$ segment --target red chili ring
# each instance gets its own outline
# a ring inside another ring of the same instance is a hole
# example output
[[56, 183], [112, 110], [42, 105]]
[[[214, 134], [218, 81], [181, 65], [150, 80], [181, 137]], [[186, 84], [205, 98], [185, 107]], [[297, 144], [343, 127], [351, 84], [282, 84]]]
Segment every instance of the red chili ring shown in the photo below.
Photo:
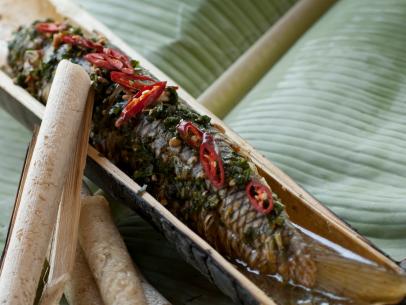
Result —
[[190, 146], [196, 149], [201, 145], [203, 137], [203, 132], [196, 126], [193, 123], [189, 121], [182, 121], [178, 124], [177, 129], [181, 138]]
[[159, 97], [164, 91], [166, 86], [166, 82], [158, 82], [154, 84], [149, 86], [144, 86], [133, 98], [133, 99], [128, 102], [122, 111], [118, 119], [116, 120], [115, 125], [118, 129], [124, 123], [134, 116], [141, 112], [147, 107], [156, 101]]
[[202, 142], [200, 146], [200, 162], [205, 172], [207, 177], [215, 188], [221, 188], [224, 184], [225, 178], [224, 169], [220, 153], [216, 150], [215, 143], [213, 138], [209, 133], [204, 133], [203, 136]]
[[251, 180], [246, 187], [246, 192], [249, 199], [253, 207], [258, 211], [262, 213], [267, 214], [271, 212], [273, 208], [273, 202], [272, 193], [271, 189], [259, 182], [254, 180]]
[[103, 53], [112, 58], [119, 60], [123, 65], [124, 66], [118, 70], [120, 70], [124, 73], [129, 74], [133, 74], [134, 72], [134, 70], [132, 66], [129, 58], [124, 54], [117, 50], [110, 48], [103, 48]]
[[146, 81], [150, 81], [155, 82], [155, 80], [148, 76], [144, 75], [130, 75], [126, 73], [119, 71], [112, 71], [110, 74], [110, 79], [114, 82], [122, 86], [127, 89], [139, 90], [146, 86], [145, 80]]
[[65, 29], [66, 29], [66, 24], [61, 24], [45, 22], [43, 22], [35, 24], [35, 28], [38, 32], [43, 33], [54, 33], [59, 32]]
[[85, 55], [84, 58], [85, 59], [94, 65], [100, 68], [104, 68], [108, 70], [114, 70], [115, 68], [107, 60], [105, 54], [99, 53], [89, 53]]
[[65, 35], [60, 39], [64, 42], [73, 45], [80, 46], [91, 49], [95, 49], [97, 51], [101, 51], [103, 48], [102, 44], [96, 43], [79, 35]]

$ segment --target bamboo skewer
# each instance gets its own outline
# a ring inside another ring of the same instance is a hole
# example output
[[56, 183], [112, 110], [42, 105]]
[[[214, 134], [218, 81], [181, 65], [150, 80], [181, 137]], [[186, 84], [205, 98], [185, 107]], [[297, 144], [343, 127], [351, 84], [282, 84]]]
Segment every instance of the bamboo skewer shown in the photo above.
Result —
[[24, 305], [33, 303], [44, 260], [46, 255], [53, 229], [56, 222], [58, 208], [62, 193], [62, 189], [73, 160], [72, 155], [76, 146], [79, 127], [83, 114], [90, 84], [90, 80], [86, 72], [77, 65], [64, 60], [58, 66], [49, 96], [47, 105], [23, 189], [21, 197], [20, 207], [17, 212], [14, 226], [5, 258], [0, 280], [0, 305]]

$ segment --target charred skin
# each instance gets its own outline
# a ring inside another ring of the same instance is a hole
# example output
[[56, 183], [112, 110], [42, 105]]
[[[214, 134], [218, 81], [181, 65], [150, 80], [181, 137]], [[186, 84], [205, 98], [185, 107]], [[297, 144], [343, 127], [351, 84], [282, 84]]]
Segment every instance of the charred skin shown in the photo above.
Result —
[[[83, 57], [89, 51], [82, 48], [56, 42], [54, 35], [45, 35], [38, 33], [32, 28], [19, 28], [9, 46], [9, 64], [18, 84], [25, 88], [45, 104], [51, 80], [57, 64], [61, 59], [66, 58], [83, 66], [90, 75], [96, 92], [91, 137], [91, 143], [102, 153], [137, 182], [148, 185], [148, 191], [174, 214], [221, 253], [233, 261], [239, 260], [264, 274], [280, 274], [285, 281], [292, 281], [311, 288], [316, 282], [316, 265], [313, 261], [306, 243], [299, 232], [290, 222], [282, 204], [275, 193], [273, 194], [274, 208], [270, 214], [266, 215], [257, 211], [250, 203], [245, 190], [246, 183], [251, 179], [264, 181], [253, 165], [236, 151], [226, 137], [209, 123], [209, 119], [196, 113], [178, 99], [174, 88], [168, 88], [153, 107], [136, 116], [120, 128], [113, 126], [126, 102], [128, 93], [120, 86], [111, 82], [108, 76], [108, 71], [91, 66]], [[212, 134], [223, 158], [226, 175], [226, 182], [224, 187], [218, 190], [214, 188], [206, 177], [199, 160], [199, 153], [182, 141], [176, 130], [176, 125], [183, 119], [190, 120], [207, 132]], [[81, 35], [80, 30], [70, 27], [66, 30]], [[147, 72], [140, 69], [143, 74]]]

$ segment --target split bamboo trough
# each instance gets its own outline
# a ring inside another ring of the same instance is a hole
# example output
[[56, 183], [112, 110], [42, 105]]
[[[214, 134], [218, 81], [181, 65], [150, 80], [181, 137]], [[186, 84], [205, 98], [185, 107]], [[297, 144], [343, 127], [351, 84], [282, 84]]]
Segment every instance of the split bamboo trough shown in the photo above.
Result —
[[[275, 304], [273, 300], [239, 271], [205, 241], [180, 221], [148, 193], [143, 193], [141, 187], [96, 150], [89, 146], [85, 174], [113, 198], [126, 204], [155, 226], [177, 249], [182, 257], [207, 277], [221, 290], [239, 304]], [[262, 156], [206, 109], [198, 103], [186, 92], [180, 88], [178, 92], [181, 99], [198, 112], [210, 116], [213, 122], [224, 128], [226, 134], [241, 148], [240, 152], [248, 156], [256, 165], [270, 186], [286, 205], [288, 214], [293, 222], [365, 258], [396, 272], [402, 271], [399, 265], [377, 249], [368, 241], [315, 199], [278, 168]], [[171, 79], [117, 37], [108, 29], [84, 11], [68, 1], [54, 0], [47, 1], [35, 0], [0, 0], [0, 51], [0, 63], [4, 55], [6, 43], [12, 30], [22, 24], [28, 24], [37, 19], [50, 18], [61, 20], [67, 18], [69, 22], [79, 25], [88, 32], [95, 31], [102, 33], [113, 44], [131, 57], [136, 59], [158, 79], [168, 80], [170, 84], [175, 84]], [[12, 80], [5, 72], [0, 70], [0, 105], [25, 126], [30, 129], [41, 121], [44, 111], [44, 106], [23, 89], [15, 85]]]

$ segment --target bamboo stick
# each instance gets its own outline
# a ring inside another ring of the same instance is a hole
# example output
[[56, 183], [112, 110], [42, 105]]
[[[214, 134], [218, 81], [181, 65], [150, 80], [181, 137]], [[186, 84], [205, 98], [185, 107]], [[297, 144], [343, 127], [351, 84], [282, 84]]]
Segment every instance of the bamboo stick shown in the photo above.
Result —
[[111, 218], [109, 207], [107, 201], [101, 196], [89, 196], [82, 199], [82, 211], [80, 221], [80, 225], [79, 240], [93, 274], [97, 283], [105, 305], [147, 305], [146, 301], [139, 277], [137, 277], [131, 259], [126, 251], [126, 247], [118, 232]]
[[102, 305], [104, 304], [98, 288], [84, 255], [82, 248], [78, 244], [76, 248], [76, 252], [75, 263], [70, 278], [65, 287], [65, 295], [69, 304], [72, 305]]
[[[78, 245], [77, 248], [74, 267], [69, 280], [65, 288], [65, 295], [70, 305], [102, 305], [104, 304], [94, 277], [91, 272], [89, 265], [85, 258], [84, 253], [80, 245]], [[148, 305], [171, 305], [153, 286], [146, 281], [138, 269], [136, 265], [132, 264], [136, 272], [136, 276], [140, 278], [140, 281], [145, 294], [146, 300]], [[92, 195], [84, 183], [82, 186], [82, 197], [91, 196]], [[122, 241], [121, 236], [114, 234], [111, 236], [103, 236], [103, 230], [99, 236], [100, 241], [106, 238], [117, 238]], [[106, 220], [108, 224], [107, 227], [115, 226], [111, 217], [107, 217]], [[94, 230], [84, 230], [82, 234], [86, 235]], [[108, 208], [103, 204], [96, 207], [97, 208]], [[89, 256], [90, 261], [98, 258], [93, 256]], [[88, 226], [93, 226], [96, 222], [90, 222]], [[109, 209], [107, 212], [110, 213]], [[122, 255], [121, 253], [118, 258]]]
[[113, 222], [107, 201], [101, 196], [89, 196], [82, 199], [83, 204], [80, 222], [79, 240], [96, 281], [105, 304], [108, 305], [123, 305], [138, 304], [161, 305], [170, 304], [157, 291], [144, 280], [132, 261], [128, 253], [125, 245], [118, 230]]
[[90, 86], [90, 80], [86, 72], [79, 66], [63, 60], [58, 66], [51, 89], [44, 117], [40, 129], [21, 197], [21, 201], [16, 218], [0, 279], [0, 305], [25, 305], [33, 303], [41, 271], [57, 216], [58, 207], [61, 197], [64, 184], [72, 161], [72, 155], [76, 146], [78, 132]]
[[336, 0], [300, 0], [273, 26], [259, 39], [205, 91], [197, 100], [218, 117], [223, 118], [255, 85], [260, 79], [277, 61], [299, 38]]
[[[78, 240], [77, 241], [76, 252], [74, 265], [71, 274], [70, 278], [65, 287], [64, 293], [69, 305], [104, 305], [103, 301], [96, 283]], [[83, 181], [81, 191], [81, 196], [91, 196], [92, 194], [87, 184]]]
[[[57, 221], [54, 235], [50, 259], [50, 269], [47, 287], [46, 285], [43, 298], [40, 305], [51, 304], [58, 304], [63, 294], [64, 286], [59, 284], [57, 291], [51, 284], [63, 276], [71, 273], [74, 263], [76, 251], [76, 246], [78, 242], [78, 231], [81, 206], [81, 190], [84, 167], [85, 167], [93, 105], [93, 91], [91, 90], [88, 96], [81, 126], [79, 132], [78, 142], [73, 157], [73, 166], [70, 168], [64, 188], [61, 202], [59, 208]], [[53, 301], [47, 300], [47, 296], [49, 296], [48, 289], [55, 290], [52, 294]]]

